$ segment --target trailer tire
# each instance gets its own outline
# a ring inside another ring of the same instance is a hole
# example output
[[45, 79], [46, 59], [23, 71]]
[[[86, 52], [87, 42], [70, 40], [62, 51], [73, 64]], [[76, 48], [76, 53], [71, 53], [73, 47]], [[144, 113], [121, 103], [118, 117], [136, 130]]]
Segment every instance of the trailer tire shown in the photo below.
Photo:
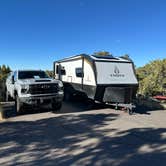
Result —
[[128, 108], [127, 110], [130, 116], [131, 115], [133, 114], [133, 109], [132, 108]]

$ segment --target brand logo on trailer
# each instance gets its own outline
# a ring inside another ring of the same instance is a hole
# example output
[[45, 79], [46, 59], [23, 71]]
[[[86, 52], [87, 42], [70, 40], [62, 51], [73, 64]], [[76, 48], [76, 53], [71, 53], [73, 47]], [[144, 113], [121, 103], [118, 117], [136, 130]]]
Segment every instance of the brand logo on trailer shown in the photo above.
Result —
[[120, 72], [117, 66], [114, 67], [114, 72], [115, 74], [119, 74]]
[[124, 77], [125, 75], [120, 73], [120, 70], [119, 69], [115, 64], [114, 69], [114, 73], [109, 75], [112, 77]]

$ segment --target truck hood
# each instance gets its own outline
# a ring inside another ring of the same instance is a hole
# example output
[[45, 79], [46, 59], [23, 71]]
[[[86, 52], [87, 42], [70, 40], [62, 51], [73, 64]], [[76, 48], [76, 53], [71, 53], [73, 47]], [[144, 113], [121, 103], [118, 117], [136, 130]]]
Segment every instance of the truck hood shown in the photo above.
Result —
[[20, 79], [19, 82], [21, 84], [37, 84], [50, 83], [57, 83], [60, 81], [58, 80], [57, 80], [49, 78], [41, 78], [39, 79]]

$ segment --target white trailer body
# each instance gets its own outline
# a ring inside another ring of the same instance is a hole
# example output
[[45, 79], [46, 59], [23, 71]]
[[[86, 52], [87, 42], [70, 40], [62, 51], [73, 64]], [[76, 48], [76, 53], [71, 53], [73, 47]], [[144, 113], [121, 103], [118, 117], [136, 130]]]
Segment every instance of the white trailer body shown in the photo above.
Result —
[[88, 55], [82, 54], [84, 55], [79, 55], [54, 62], [54, 69], [55, 79], [59, 79], [63, 82], [66, 94], [67, 93], [73, 94], [78, 93], [84, 93], [87, 97], [100, 102], [111, 103], [130, 103], [135, 94], [136, 90], [138, 86], [138, 82], [135, 73], [134, 65], [132, 61], [126, 60], [122, 58], [115, 58], [111, 56], [100, 56]]

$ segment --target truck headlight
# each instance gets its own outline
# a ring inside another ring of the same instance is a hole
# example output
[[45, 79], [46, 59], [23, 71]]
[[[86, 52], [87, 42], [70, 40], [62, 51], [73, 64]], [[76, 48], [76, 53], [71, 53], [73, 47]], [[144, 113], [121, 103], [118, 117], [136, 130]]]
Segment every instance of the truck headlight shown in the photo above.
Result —
[[23, 85], [25, 84], [21, 85], [21, 93], [28, 93], [29, 89], [29, 85]]
[[63, 91], [63, 84], [60, 80], [58, 83], [58, 86], [61, 91], [62, 89]]

